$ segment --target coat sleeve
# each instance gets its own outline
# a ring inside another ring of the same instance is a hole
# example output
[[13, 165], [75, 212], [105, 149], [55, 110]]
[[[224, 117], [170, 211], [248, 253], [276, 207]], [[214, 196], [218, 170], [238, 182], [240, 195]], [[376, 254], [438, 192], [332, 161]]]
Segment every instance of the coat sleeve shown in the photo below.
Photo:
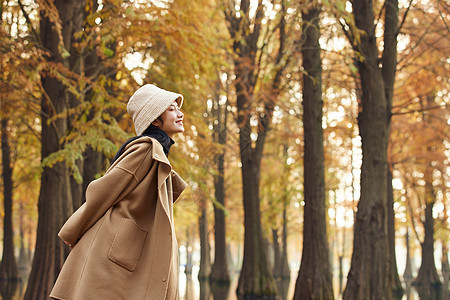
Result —
[[180, 195], [185, 189], [188, 185], [175, 171], [172, 171], [172, 177], [173, 197], [173, 202], [175, 203], [178, 199]]
[[145, 143], [144, 147], [141, 143], [136, 145], [132, 145], [121, 157], [119, 162], [109, 169], [104, 176], [91, 182], [88, 186], [86, 192], [86, 201], [66, 222], [61, 229], [58, 235], [62, 240], [67, 242], [73, 246], [91, 226], [105, 214], [107, 210], [121, 200], [132, 191], [150, 168], [154, 161], [151, 156], [151, 143]]

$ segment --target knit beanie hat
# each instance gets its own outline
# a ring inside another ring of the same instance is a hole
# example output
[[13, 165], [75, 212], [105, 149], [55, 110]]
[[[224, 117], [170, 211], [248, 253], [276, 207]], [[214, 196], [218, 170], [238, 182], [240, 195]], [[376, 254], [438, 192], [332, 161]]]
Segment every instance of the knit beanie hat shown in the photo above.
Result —
[[165, 90], [151, 84], [146, 84], [138, 89], [130, 98], [127, 105], [127, 110], [134, 122], [135, 130], [137, 135], [141, 135], [146, 129], [154, 121], [169, 108], [173, 101], [177, 101], [179, 107], [181, 108], [183, 101], [183, 95]]

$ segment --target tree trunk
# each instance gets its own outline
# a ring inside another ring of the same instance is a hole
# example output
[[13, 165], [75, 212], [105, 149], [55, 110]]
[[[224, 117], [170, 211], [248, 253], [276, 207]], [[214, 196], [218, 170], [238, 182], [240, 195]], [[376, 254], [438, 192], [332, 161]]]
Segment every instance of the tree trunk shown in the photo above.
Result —
[[[209, 243], [208, 227], [206, 207], [201, 208], [201, 215], [199, 219], [199, 225], [200, 247], [200, 267], [198, 275], [198, 280], [205, 280], [209, 277], [211, 270], [210, 246]], [[202, 205], [206, 206], [206, 200], [202, 200]]]
[[290, 273], [289, 262], [288, 264], [287, 249], [288, 246], [287, 241], [287, 200], [286, 198], [283, 204], [283, 210], [282, 239], [281, 260], [281, 270], [280, 274], [283, 279], [290, 279], [291, 274]]
[[405, 269], [403, 274], [403, 278], [404, 280], [407, 285], [411, 283], [413, 277], [412, 273], [411, 256], [410, 252], [409, 233], [409, 229], [408, 229], [405, 236], [406, 248], [407, 251], [406, 256], [406, 260]]
[[387, 184], [388, 190], [388, 200], [387, 204], [388, 220], [388, 235], [389, 247], [390, 269], [390, 274], [389, 281], [391, 285], [392, 294], [395, 299], [401, 299], [403, 294], [403, 289], [399, 278], [396, 260], [395, 247], [395, 224], [394, 205], [394, 201], [392, 181], [392, 172], [390, 166], [388, 169], [388, 180]]
[[93, 149], [92, 146], [88, 146], [85, 151], [84, 155], [83, 170], [83, 175], [82, 194], [81, 203], [84, 203], [86, 201], [86, 197], [85, 192], [90, 182], [96, 179], [96, 176], [101, 172], [104, 167], [103, 162], [103, 154]]
[[[50, 167], [44, 167], [41, 179], [41, 185], [38, 206], [38, 215], [39, 213], [35, 253], [27, 288], [24, 299], [47, 299], [62, 265], [64, 258], [63, 243], [58, 239], [57, 234], [63, 223], [72, 209], [68, 170], [64, 163], [57, 163]], [[68, 108], [67, 90], [63, 83], [54, 78], [48, 73], [42, 73], [42, 85], [46, 93], [42, 98], [41, 106], [42, 128], [41, 136], [42, 146], [41, 155], [42, 159], [62, 148], [60, 142], [67, 130], [67, 121], [65, 117], [53, 118]], [[45, 15], [41, 13], [40, 29], [42, 45], [50, 51], [50, 61], [69, 67], [67, 58], [62, 53], [61, 44], [69, 53], [73, 50], [71, 44], [73, 33], [81, 30], [81, 24], [75, 20], [83, 13], [84, 1], [68, 1], [56, 0], [54, 4], [61, 19], [61, 30], [62, 42], [55, 28], [55, 24]]]
[[215, 142], [223, 146], [222, 153], [217, 154], [215, 158], [215, 162], [217, 166], [217, 175], [214, 176], [214, 192], [216, 203], [214, 203], [214, 233], [215, 244], [214, 251], [214, 262], [211, 269], [210, 280], [218, 283], [229, 284], [230, 280], [228, 268], [228, 264], [226, 252], [226, 234], [225, 205], [224, 169], [224, 164], [226, 137], [227, 113], [226, 105], [220, 105], [220, 84], [217, 85], [213, 111], [214, 120], [218, 122], [213, 123], [213, 127], [214, 131], [213, 136]]
[[189, 226], [186, 230], [186, 246], [185, 244], [186, 250], [186, 263], [184, 272], [187, 276], [187, 277], [192, 275], [193, 263], [193, 255], [192, 242], [191, 229]]
[[432, 168], [430, 164], [424, 174], [425, 186], [425, 197], [426, 201], [424, 226], [425, 234], [424, 240], [421, 244], [422, 250], [422, 261], [416, 278], [413, 283], [413, 285], [424, 290], [429, 290], [430, 294], [425, 293], [424, 297], [431, 297], [431, 292], [433, 289], [439, 290], [441, 286], [441, 283], [436, 269], [434, 255], [434, 221], [432, 212], [435, 201], [435, 197], [432, 184], [433, 179], [432, 176]]
[[[288, 262], [287, 253], [287, 208], [289, 200], [287, 192], [288, 178], [289, 171], [286, 164], [283, 171], [285, 180], [283, 181], [285, 193], [283, 194], [282, 205], [283, 203], [282, 218], [282, 222], [281, 243], [279, 240], [278, 229], [273, 227], [272, 232], [273, 237], [274, 257], [273, 277], [277, 279], [277, 285], [279, 285], [280, 278], [282, 280], [289, 281], [290, 277], [290, 270]], [[284, 144], [283, 147], [283, 156], [285, 160], [288, 158], [288, 145]]]
[[20, 280], [20, 276], [18, 272], [16, 260], [14, 253], [13, 233], [12, 214], [13, 192], [13, 182], [12, 178], [13, 172], [11, 165], [11, 160], [10, 147], [8, 141], [8, 119], [2, 116], [1, 121], [1, 140], [2, 162], [3, 171], [2, 173], [3, 181], [4, 207], [3, 250], [2, 260], [0, 264], [0, 280], [11, 281], [15, 281]]
[[303, 13], [303, 26], [302, 31], [304, 43], [302, 47], [303, 65], [305, 73], [303, 77], [303, 100], [304, 148], [304, 198], [305, 202], [304, 211], [303, 248], [300, 268], [295, 288], [294, 299], [334, 299], [332, 283], [332, 278], [326, 230], [326, 214], [324, 168], [324, 154], [323, 141], [322, 114], [321, 63], [319, 41], [320, 34], [319, 25], [320, 9], [315, 1], [313, 6]]
[[448, 258], [448, 250], [447, 241], [443, 239], [442, 242], [442, 247], [441, 252], [442, 250], [441, 263], [441, 272], [443, 279], [443, 284], [442, 288], [443, 292], [443, 299], [449, 299], [450, 297], [450, 289], [449, 291], [450, 285], [449, 286], [450, 280], [450, 270]]
[[275, 296], [276, 292], [275, 283], [272, 276], [268, 262], [261, 224], [259, 190], [259, 167], [257, 172], [253, 165], [253, 161], [248, 150], [242, 149], [242, 145], [251, 143], [249, 135], [247, 140], [244, 134], [240, 133], [242, 167], [244, 210], [244, 226], [245, 230], [244, 239], [244, 251], [243, 264], [239, 278], [237, 294], [239, 298], [250, 299], [256, 297], [264, 297]]
[[280, 244], [278, 240], [278, 229], [274, 228], [272, 228], [273, 249], [273, 270], [272, 272], [275, 279], [281, 278], [281, 257]]
[[[361, 40], [353, 45], [357, 50], [361, 58], [357, 62], [362, 93], [358, 122], [362, 143], [363, 162], [361, 168], [361, 194], [354, 229], [353, 253], [346, 288], [343, 295], [343, 299], [391, 299], [391, 290], [388, 282], [389, 274], [389, 250], [387, 232], [387, 151], [390, 117], [390, 105], [382, 72], [379, 66], [378, 49], [375, 34], [375, 20], [372, 0], [354, 0], [353, 5], [353, 13], [357, 27], [365, 32], [357, 38]], [[387, 2], [386, 7], [394, 5], [392, 0]], [[382, 55], [389, 55], [391, 51], [387, 51]], [[382, 68], [393, 67], [384, 64]]]

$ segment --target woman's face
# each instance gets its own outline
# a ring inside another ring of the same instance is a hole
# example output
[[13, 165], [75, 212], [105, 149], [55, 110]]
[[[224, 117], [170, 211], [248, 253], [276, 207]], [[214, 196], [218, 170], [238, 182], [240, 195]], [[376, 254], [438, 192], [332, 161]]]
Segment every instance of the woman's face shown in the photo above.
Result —
[[156, 120], [154, 124], [160, 128], [160, 129], [164, 130], [171, 139], [175, 134], [184, 132], [184, 128], [183, 123], [184, 115], [181, 111], [176, 101], [174, 101], [169, 107], [161, 116], [162, 122], [160, 120]]

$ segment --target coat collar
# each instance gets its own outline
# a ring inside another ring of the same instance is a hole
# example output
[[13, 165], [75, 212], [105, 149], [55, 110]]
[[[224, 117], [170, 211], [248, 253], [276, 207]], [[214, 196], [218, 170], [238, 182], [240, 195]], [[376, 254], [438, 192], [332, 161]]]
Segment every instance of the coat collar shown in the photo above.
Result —
[[152, 149], [152, 158], [169, 166], [171, 171], [172, 168], [168, 159], [165, 153], [164, 152], [162, 145], [154, 138], [150, 137], [146, 137], [151, 140], [153, 146]]
[[138, 142], [142, 142], [143, 139], [146, 139], [152, 143], [152, 155], [151, 153], [153, 159], [162, 163], [160, 170], [158, 173], [158, 187], [159, 189], [171, 173], [172, 176], [174, 199], [172, 200], [176, 201], [181, 192], [187, 187], [187, 183], [173, 170], [171, 165], [167, 157], [164, 152], [161, 144], [154, 138], [148, 136], [144, 136], [129, 144], [133, 144]]

